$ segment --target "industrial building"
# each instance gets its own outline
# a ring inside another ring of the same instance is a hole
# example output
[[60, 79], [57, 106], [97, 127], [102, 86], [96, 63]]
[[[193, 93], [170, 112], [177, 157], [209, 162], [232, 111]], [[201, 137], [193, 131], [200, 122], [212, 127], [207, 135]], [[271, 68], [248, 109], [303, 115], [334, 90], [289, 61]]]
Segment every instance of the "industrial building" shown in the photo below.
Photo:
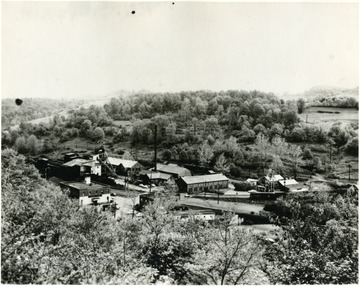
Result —
[[78, 200], [80, 206], [93, 205], [110, 204], [112, 200], [111, 198], [109, 189], [101, 185], [91, 184], [89, 179], [87, 176], [87, 183], [79, 182], [60, 182], [60, 187], [63, 189], [69, 189], [70, 193], [69, 192], [69, 197]]
[[180, 192], [185, 192], [190, 194], [194, 193], [205, 192], [203, 191], [210, 192], [215, 192], [219, 190], [228, 188], [229, 180], [227, 177], [222, 174], [209, 174], [211, 175], [190, 176], [186, 176], [181, 178], [177, 181], [178, 187]]
[[170, 164], [164, 165], [166, 164], [161, 164], [157, 163], [156, 167], [156, 171], [162, 173], [166, 174], [170, 174], [174, 179], [178, 179], [178, 178], [187, 176], [191, 176], [191, 171], [183, 167], [181, 167], [175, 164]]
[[107, 159], [108, 163], [112, 166], [117, 174], [126, 176], [130, 176], [130, 177], [138, 175], [138, 173], [144, 168], [141, 164], [136, 161], [132, 160], [120, 159], [121, 158], [108, 157]]

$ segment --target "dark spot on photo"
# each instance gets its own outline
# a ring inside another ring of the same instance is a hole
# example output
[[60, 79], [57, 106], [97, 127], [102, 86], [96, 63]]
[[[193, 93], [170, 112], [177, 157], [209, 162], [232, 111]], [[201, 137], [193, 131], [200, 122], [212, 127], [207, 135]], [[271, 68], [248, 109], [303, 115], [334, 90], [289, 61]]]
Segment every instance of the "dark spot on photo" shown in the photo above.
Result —
[[24, 101], [20, 99], [16, 99], [15, 101], [16, 105], [20, 106], [23, 102]]
[[135, 14], [135, 11], [134, 10], [130, 13]]

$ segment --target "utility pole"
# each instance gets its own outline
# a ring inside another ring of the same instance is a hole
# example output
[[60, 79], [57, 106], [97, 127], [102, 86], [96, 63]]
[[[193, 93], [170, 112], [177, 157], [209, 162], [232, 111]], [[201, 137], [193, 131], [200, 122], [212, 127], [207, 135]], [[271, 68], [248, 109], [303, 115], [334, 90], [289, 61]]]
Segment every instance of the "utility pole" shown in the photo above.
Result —
[[218, 199], [217, 204], [219, 204], [219, 185], [218, 188]]
[[154, 170], [157, 171], [157, 125], [155, 125], [154, 132], [155, 130], [154, 137], [154, 142], [155, 146], [154, 159], [155, 163], [154, 161], [155, 166]]
[[348, 173], [349, 177], [348, 180], [350, 181], [351, 168], [351, 164], [348, 165], [349, 171], [349, 175]]
[[151, 187], [152, 183], [152, 170], [150, 170], [151, 174], [150, 172], [150, 188], [149, 193], [151, 193], [151, 191], [152, 185]]

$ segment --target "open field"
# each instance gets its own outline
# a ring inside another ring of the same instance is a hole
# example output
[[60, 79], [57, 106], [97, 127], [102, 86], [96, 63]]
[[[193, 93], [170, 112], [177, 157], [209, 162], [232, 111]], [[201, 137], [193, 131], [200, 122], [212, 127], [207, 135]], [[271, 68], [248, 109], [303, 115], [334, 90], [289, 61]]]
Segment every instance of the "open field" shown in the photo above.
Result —
[[333, 124], [341, 121], [344, 126], [350, 123], [354, 123], [358, 122], [358, 115], [359, 113], [357, 109], [345, 108], [321, 107], [310, 107], [306, 108], [302, 114], [299, 114], [300, 119], [304, 122], [308, 122], [309, 123], [318, 125], [322, 127], [326, 130], [330, 129]]

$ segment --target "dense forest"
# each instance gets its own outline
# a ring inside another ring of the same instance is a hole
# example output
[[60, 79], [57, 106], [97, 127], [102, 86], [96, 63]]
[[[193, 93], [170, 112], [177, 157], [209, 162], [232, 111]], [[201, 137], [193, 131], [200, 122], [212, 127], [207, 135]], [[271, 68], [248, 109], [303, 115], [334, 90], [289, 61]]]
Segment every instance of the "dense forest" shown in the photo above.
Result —
[[181, 221], [176, 218], [176, 201], [170, 193], [159, 194], [153, 203], [147, 206], [140, 218], [122, 217], [116, 220], [111, 217], [111, 213], [99, 212], [94, 208], [84, 208], [71, 201], [64, 191], [41, 178], [36, 169], [25, 162], [25, 157], [10, 149], [3, 149], [2, 153], [1, 266], [1, 282], [15, 284], [150, 284], [154, 283], [181, 284], [358, 284], [358, 218], [357, 214], [358, 192], [353, 189], [342, 195], [333, 193], [314, 193], [290, 196], [268, 205], [265, 210], [271, 211], [274, 221], [281, 225], [281, 231], [274, 232], [274, 240], [270, 241], [248, 229], [238, 228], [231, 220], [231, 213], [225, 214], [212, 224], [195, 221]]
[[354, 108], [358, 109], [359, 107], [358, 103], [359, 89], [358, 87], [353, 89], [348, 89], [329, 87], [315, 87], [297, 96], [302, 98], [306, 101], [308, 106], [314, 106], [318, 107], [320, 106], [329, 107], [350, 108]]
[[[103, 106], [92, 106], [71, 111], [67, 117], [55, 115], [49, 124], [44, 123], [32, 125], [23, 121], [17, 130], [2, 129], [2, 147], [12, 147], [22, 154], [52, 153], [67, 144], [75, 148], [79, 141], [105, 145], [107, 149], [115, 153], [123, 152], [126, 148], [133, 153], [133, 158], [141, 159], [133, 151], [154, 145], [155, 124], [157, 128], [157, 139], [162, 160], [176, 162], [182, 164], [194, 164], [215, 169], [235, 178], [252, 174], [258, 176], [267, 168], [271, 168], [280, 173], [304, 179], [314, 172], [325, 173], [333, 178], [339, 177], [344, 171], [343, 161], [344, 156], [352, 156], [356, 158], [358, 154], [358, 123], [346, 124], [336, 123], [328, 130], [318, 125], [301, 122], [298, 116], [306, 107], [307, 102], [302, 99], [297, 100], [288, 100], [278, 99], [274, 94], [255, 91], [232, 91], [220, 92], [198, 91], [175, 93], [139, 93], [132, 96], [119, 96]], [[121, 148], [117, 146], [129, 146]]]

